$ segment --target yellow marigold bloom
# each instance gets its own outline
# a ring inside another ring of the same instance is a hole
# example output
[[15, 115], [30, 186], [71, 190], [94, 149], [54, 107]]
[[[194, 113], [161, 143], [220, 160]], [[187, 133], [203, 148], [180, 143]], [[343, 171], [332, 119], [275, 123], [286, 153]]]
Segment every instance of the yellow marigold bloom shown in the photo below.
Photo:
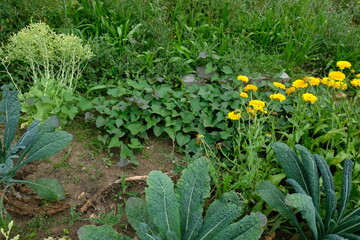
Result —
[[321, 81], [320, 78], [317, 78], [311, 77], [309, 81], [309, 84], [313, 86], [315, 86], [319, 85]]
[[353, 69], [350, 70], [351, 73], [355, 73], [355, 70]]
[[264, 108], [265, 106], [265, 102], [260, 100], [252, 100], [249, 102], [249, 106], [253, 106], [255, 110], [258, 106], [259, 107]]
[[347, 88], [347, 84], [342, 82], [335, 82], [334, 84], [334, 88], [339, 89], [346, 90]]
[[286, 88], [284, 84], [277, 82], [273, 82], [273, 85], [281, 89], [285, 90]]
[[229, 112], [227, 115], [228, 118], [232, 120], [239, 120], [241, 116], [241, 114], [239, 113], [235, 113], [235, 111], [231, 111], [233, 112]]
[[360, 74], [356, 74], [355, 76], [360, 78]]
[[311, 102], [313, 104], [317, 99], [318, 98], [314, 95], [310, 93], [306, 93], [302, 95], [302, 98], [306, 101]]
[[246, 76], [239, 75], [238, 77], [237, 75], [237, 80], [239, 80], [243, 82], [248, 83], [249, 82], [249, 78]]
[[251, 108], [247, 108], [247, 112], [251, 114], [253, 116], [255, 116], [256, 112], [254, 109], [250, 107]]
[[238, 95], [243, 98], [247, 98], [248, 96], [249, 95], [245, 92], [242, 92]]
[[351, 66], [352, 66], [350, 62], [346, 61], [338, 61], [336, 65], [338, 66], [336, 67], [338, 67], [342, 70], [346, 68], [351, 68]]
[[272, 94], [270, 95], [270, 99], [277, 100], [279, 100], [281, 102], [285, 100], [287, 98], [282, 94], [278, 93], [276, 94]]
[[251, 90], [252, 91], [256, 92], [258, 89], [258, 87], [254, 85], [250, 84], [249, 84], [245, 86], [244, 91], [246, 92]]
[[304, 80], [298, 79], [299, 80], [295, 80], [292, 84], [293, 87], [298, 88], [304, 88], [308, 87], [308, 82], [307, 84]]
[[328, 77], [333, 80], [342, 81], [344, 80], [346, 76], [342, 72], [338, 71], [333, 71], [329, 73]]
[[322, 84], [327, 85], [328, 85], [329, 78], [328, 77], [324, 77], [321, 81]]
[[329, 80], [327, 84], [329, 87], [334, 87], [335, 85], [335, 81], [333, 80]]
[[296, 88], [295, 87], [290, 87], [285, 91], [289, 96], [292, 92], [296, 91]]
[[354, 79], [351, 81], [350, 82], [351, 85], [356, 87], [360, 87], [360, 79]]

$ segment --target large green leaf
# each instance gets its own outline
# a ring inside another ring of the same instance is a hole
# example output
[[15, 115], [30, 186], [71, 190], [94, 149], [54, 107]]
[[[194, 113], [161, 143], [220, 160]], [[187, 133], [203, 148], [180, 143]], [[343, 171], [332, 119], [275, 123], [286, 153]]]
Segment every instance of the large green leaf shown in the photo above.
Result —
[[72, 135], [64, 131], [57, 131], [50, 133], [46, 133], [39, 139], [37, 139], [37, 141], [31, 148], [28, 154], [28, 156], [26, 160], [26, 163], [38, 160], [47, 158], [55, 154], [61, 150], [69, 144], [72, 139]]
[[284, 170], [287, 177], [293, 179], [300, 184], [301, 187], [308, 193], [309, 193], [309, 191], [306, 180], [306, 175], [303, 164], [301, 162], [298, 158], [295, 152], [285, 144], [279, 142], [275, 142], [272, 146], [273, 149], [275, 153], [275, 155], [282, 169]]
[[338, 218], [340, 221], [345, 212], [349, 201], [351, 192], [352, 184], [352, 173], [353, 165], [354, 165], [352, 161], [348, 159], [347, 158], [344, 162], [344, 166], [342, 179], [342, 183], [341, 196], [339, 210], [338, 214]]
[[56, 200], [56, 201], [65, 199], [65, 195], [63, 187], [59, 180], [54, 178], [40, 178], [34, 181], [26, 180], [16, 180], [14, 179], [10, 181], [13, 183], [20, 183], [25, 184], [32, 188], [37, 194], [43, 198], [47, 199]]
[[261, 236], [262, 233], [264, 229], [264, 225], [266, 224], [266, 216], [261, 213], [250, 213], [252, 214], [246, 216], [239, 221], [235, 223], [231, 224], [216, 235], [213, 239], [224, 239], [245, 240], [258, 240]]
[[174, 232], [179, 240], [180, 238], [180, 226], [179, 205], [177, 197], [174, 192], [174, 188], [172, 180], [165, 174], [158, 171], [152, 171], [149, 175], [147, 182], [149, 187], [145, 188], [147, 206], [148, 210], [148, 215], [151, 216], [154, 221], [154, 223], [162, 236], [165, 236], [167, 232]]
[[[269, 206], [277, 211], [294, 225], [295, 225], [297, 229], [302, 235], [303, 236], [306, 236], [305, 235], [291, 208], [285, 203], [285, 195], [279, 190], [278, 190], [276, 186], [269, 181], [264, 181], [266, 182], [261, 183], [259, 187], [254, 191], [254, 193], [259, 195]], [[304, 237], [304, 240], [308, 238]]]
[[326, 205], [325, 228], [329, 228], [330, 223], [335, 213], [337, 204], [337, 200], [335, 192], [334, 182], [329, 168], [325, 160], [319, 155], [315, 154], [314, 157], [315, 160], [320, 173], [323, 180], [323, 185], [325, 193], [326, 201]]
[[116, 232], [111, 226], [107, 225], [97, 226], [93, 225], [89, 225], [87, 226], [81, 227], [78, 231], [79, 240], [127, 240], [131, 240], [131, 238], [125, 237]]
[[232, 192], [223, 194], [220, 199], [214, 201], [209, 207], [204, 219], [204, 223], [198, 234], [197, 240], [208, 240], [212, 239], [220, 232], [224, 229], [237, 218], [241, 215], [243, 211], [241, 207], [242, 203], [236, 193]]
[[309, 192], [307, 193], [312, 199], [316, 209], [316, 211], [320, 212], [320, 196], [319, 183], [319, 179], [318, 172], [315, 160], [312, 154], [306, 148], [301, 145], [298, 144], [294, 147], [301, 152], [300, 153], [306, 176], [306, 180], [309, 186]]
[[357, 216], [350, 218], [338, 225], [334, 232], [341, 233], [352, 233], [360, 231], [360, 216]]
[[311, 230], [313, 234], [314, 240], [318, 240], [318, 233], [316, 223], [316, 212], [315, 207], [313, 201], [311, 197], [307, 195], [298, 193], [294, 193], [296, 194], [291, 194], [287, 195], [285, 199], [285, 203], [290, 206], [297, 209], [301, 212], [303, 218], [306, 222], [308, 226]]
[[181, 229], [181, 233], [182, 239], [193, 239], [200, 229], [202, 222], [202, 215], [204, 204], [204, 199], [210, 195], [210, 185], [209, 168], [209, 164], [205, 158], [202, 158], [197, 160], [193, 163], [188, 166], [182, 173], [182, 177], [177, 184], [177, 193], [179, 200], [180, 219]]
[[0, 103], [0, 122], [2, 122], [6, 125], [3, 139], [4, 143], [3, 145], [4, 149], [8, 149], [10, 146], [15, 136], [20, 115], [21, 104], [18, 100], [18, 93], [16, 90], [12, 89], [11, 85], [5, 85], [1, 87], [3, 90], [2, 96], [2, 100]]
[[11, 151], [11, 154], [15, 154], [19, 151], [28, 148], [34, 141], [35, 140], [39, 130], [39, 125], [40, 121], [35, 120], [30, 126], [26, 132], [22, 135], [16, 143], [14, 147]]

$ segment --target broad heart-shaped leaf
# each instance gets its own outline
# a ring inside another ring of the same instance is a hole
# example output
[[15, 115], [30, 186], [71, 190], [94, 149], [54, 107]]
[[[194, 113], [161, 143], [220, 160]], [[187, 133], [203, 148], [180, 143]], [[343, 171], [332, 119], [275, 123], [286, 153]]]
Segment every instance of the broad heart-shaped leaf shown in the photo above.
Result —
[[61, 200], [65, 198], [65, 195], [63, 187], [59, 180], [54, 178], [39, 178], [34, 181], [26, 180], [16, 180], [14, 179], [10, 181], [13, 183], [20, 183], [25, 184], [32, 188], [37, 194], [43, 198], [53, 200], [57, 200], [55, 201]]
[[214, 201], [209, 207], [204, 219], [204, 223], [196, 239], [199, 240], [207, 240], [214, 239], [215, 236], [224, 229], [237, 218], [241, 215], [243, 211], [241, 207], [242, 203], [236, 193], [232, 192], [228, 192], [223, 195], [217, 200]]
[[77, 233], [78, 233], [79, 240], [127, 240], [131, 240], [131, 238], [125, 237], [116, 232], [111, 226], [107, 225], [98, 226], [92, 225], [88, 225], [80, 228]]
[[353, 165], [354, 165], [352, 161], [348, 159], [347, 158], [344, 162], [344, 167], [343, 171], [342, 182], [341, 197], [339, 209], [338, 214], [338, 220], [342, 220], [341, 219], [345, 212], [349, 201], [351, 192], [352, 184], [352, 173]]
[[225, 239], [246, 240], [257, 240], [260, 238], [264, 228], [263, 228], [267, 221], [266, 216], [261, 213], [254, 213], [254, 212], [249, 215], [246, 216], [239, 221], [230, 225], [216, 235], [213, 239]]
[[[279, 190], [278, 190], [276, 186], [269, 181], [266, 181], [261, 183], [259, 187], [254, 191], [254, 193], [260, 196], [269, 206], [277, 211], [287, 219], [289, 220], [291, 224], [295, 225], [298, 231], [304, 236], [304, 233], [292, 210], [289, 206], [285, 204], [285, 195]], [[305, 239], [307, 239], [306, 236]]]
[[301, 212], [303, 218], [306, 222], [308, 226], [311, 230], [313, 234], [314, 240], [318, 239], [318, 233], [316, 223], [316, 211], [312, 198], [305, 194], [296, 193], [292, 194], [286, 195], [285, 202], [287, 205], [297, 209]]
[[176, 139], [177, 143], [181, 146], [183, 146], [189, 142], [191, 140], [190, 135], [185, 134], [187, 135], [182, 134], [184, 133], [178, 132], [176, 135]]
[[167, 232], [174, 232], [179, 240], [180, 238], [180, 226], [179, 205], [177, 197], [174, 192], [174, 186], [172, 180], [165, 174], [158, 171], [152, 171], [149, 175], [147, 180], [148, 186], [145, 190], [148, 213], [148, 215], [152, 217], [154, 223], [158, 229], [162, 238], [166, 236]]
[[37, 138], [37, 142], [33, 145], [29, 151], [26, 161], [25, 160], [26, 163], [47, 158], [54, 155], [68, 145], [72, 139], [72, 135], [64, 131], [54, 131], [56, 132], [46, 133], [38, 139]]
[[312, 154], [304, 147], [298, 144], [294, 146], [300, 153], [306, 176], [306, 179], [309, 186], [309, 192], [307, 193], [312, 199], [314, 204], [317, 211], [320, 212], [320, 198], [319, 181], [319, 177], [317, 168], [315, 160]]
[[16, 90], [12, 89], [11, 85], [5, 85], [1, 87], [3, 90], [2, 96], [2, 100], [0, 103], [0, 122], [2, 122], [6, 125], [4, 134], [3, 138], [4, 144], [4, 149], [8, 149], [10, 147], [11, 143], [15, 136], [20, 115], [21, 105], [19, 101], [18, 100], [18, 93]]
[[325, 228], [328, 228], [336, 210], [337, 202], [337, 201], [333, 179], [329, 168], [325, 160], [319, 155], [315, 154], [316, 155], [313, 155], [323, 180], [323, 185], [325, 193], [326, 203], [326, 209], [325, 224]]
[[284, 170], [287, 177], [293, 179], [300, 184], [301, 187], [309, 194], [309, 190], [307, 186], [308, 185], [306, 181], [306, 176], [303, 164], [301, 162], [298, 158], [295, 152], [286, 145], [286, 144], [278, 142], [276, 142], [271, 146], [274, 151], [276, 158], [278, 161], [282, 169]]
[[185, 169], [183, 170], [182, 175], [176, 186], [179, 202], [181, 234], [183, 240], [193, 239], [201, 227], [202, 221], [202, 215], [204, 204], [204, 199], [210, 195], [210, 189], [209, 164], [205, 158], [200, 158], [191, 164]]

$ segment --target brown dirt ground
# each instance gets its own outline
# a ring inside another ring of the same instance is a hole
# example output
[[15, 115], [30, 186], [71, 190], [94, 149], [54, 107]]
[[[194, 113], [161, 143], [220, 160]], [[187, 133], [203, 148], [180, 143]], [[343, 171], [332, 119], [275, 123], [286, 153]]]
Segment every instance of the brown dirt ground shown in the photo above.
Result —
[[[59, 202], [51, 202], [42, 200], [30, 189], [24, 185], [15, 185], [13, 191], [6, 196], [8, 199], [6, 207], [15, 223], [14, 233], [21, 234], [20, 239], [42, 239], [49, 236], [56, 237], [67, 235], [74, 239], [78, 239], [77, 230], [82, 226], [93, 223], [81, 219], [98, 218], [100, 214], [124, 210], [118, 208], [118, 204], [123, 204], [127, 197], [135, 194], [142, 195], [147, 184], [143, 181], [130, 182], [126, 189], [122, 188], [122, 184], [117, 184], [110, 192], [106, 194], [85, 213], [80, 212], [80, 207], [98, 191], [110, 183], [124, 176], [129, 177], [146, 175], [153, 170], [167, 172], [174, 169], [174, 161], [180, 162], [181, 155], [174, 153], [172, 140], [148, 140], [144, 149], [137, 156], [140, 166], [130, 165], [120, 168], [116, 163], [116, 154], [111, 158], [103, 152], [95, 151], [91, 144], [91, 138], [95, 134], [85, 129], [71, 129], [74, 139], [67, 148], [47, 160], [35, 162], [26, 166], [18, 172], [16, 179], [27, 179], [32, 180], [43, 177], [58, 178], [65, 188], [66, 198]], [[134, 236], [133, 230], [126, 224], [126, 220], [123, 215], [121, 225], [114, 228], [130, 236]]]

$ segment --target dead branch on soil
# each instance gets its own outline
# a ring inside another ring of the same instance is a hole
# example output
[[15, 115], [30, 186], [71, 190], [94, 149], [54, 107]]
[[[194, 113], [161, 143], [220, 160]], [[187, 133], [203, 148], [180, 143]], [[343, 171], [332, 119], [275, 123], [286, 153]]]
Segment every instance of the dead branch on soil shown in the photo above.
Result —
[[[95, 205], [92, 205], [97, 202], [105, 195], [113, 189], [116, 185], [121, 183], [123, 180], [121, 179], [117, 179], [117, 180], [110, 183], [101, 189], [89, 199], [86, 202], [80, 209], [80, 211], [84, 213], [85, 212], [91, 207]], [[145, 176], [139, 176], [127, 177], [125, 180], [126, 182], [141, 181], [146, 181], [148, 175], [143, 175]], [[166, 174], [171, 177], [172, 177], [173, 172], [171, 171], [166, 173], [164, 174]]]

